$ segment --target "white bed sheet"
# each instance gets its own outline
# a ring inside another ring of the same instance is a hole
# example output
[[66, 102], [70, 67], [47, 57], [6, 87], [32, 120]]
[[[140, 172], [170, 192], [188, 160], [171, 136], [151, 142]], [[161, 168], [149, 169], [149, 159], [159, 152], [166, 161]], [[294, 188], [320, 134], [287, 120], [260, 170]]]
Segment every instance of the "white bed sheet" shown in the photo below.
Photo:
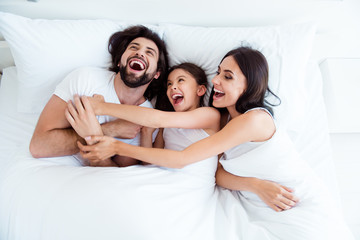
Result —
[[[0, 209], [3, 211], [0, 216], [0, 239], [24, 239], [28, 240], [51, 239], [116, 239], [120, 236], [129, 236], [133, 239], [163, 239], [195, 239], [238, 239], [238, 235], [261, 233], [257, 227], [248, 223], [242, 208], [236, 203], [237, 199], [228, 195], [224, 196], [223, 207], [234, 208], [233, 216], [224, 216], [232, 211], [223, 212], [215, 202], [221, 192], [213, 191], [213, 182], [199, 180], [198, 176], [186, 175], [179, 173], [175, 176], [172, 171], [161, 171], [156, 167], [141, 168], [134, 176], [133, 167], [120, 169], [114, 168], [77, 167], [79, 163], [72, 157], [45, 159], [33, 159], [28, 150], [28, 145], [39, 114], [25, 114], [16, 112], [16, 68], [8, 68], [4, 72], [0, 90], [0, 164]], [[307, 130], [302, 134], [293, 134], [292, 137], [302, 157], [310, 163], [334, 193], [334, 197], [339, 198], [327, 131], [325, 110], [321, 93], [321, 76], [316, 64], [309, 64], [307, 82], [308, 96], [307, 100], [308, 112], [303, 128]], [[127, 191], [131, 196], [122, 196], [120, 189], [126, 188], [126, 181], [138, 182], [137, 188], [131, 185], [132, 189]], [[156, 199], [156, 192], [163, 197], [165, 190], [170, 201], [151, 201], [151, 205], [147, 205], [147, 198]], [[128, 204], [130, 211], [121, 212], [113, 205]], [[131, 215], [131, 209], [135, 204], [137, 213], [141, 212], [141, 217]], [[134, 221], [133, 228], [121, 228], [122, 224], [129, 226], [128, 221]], [[225, 219], [233, 219], [238, 225], [234, 226]], [[160, 179], [172, 179], [168, 182], [164, 182]], [[214, 221], [215, 213], [219, 222]], [[223, 236], [224, 232], [230, 236]]]

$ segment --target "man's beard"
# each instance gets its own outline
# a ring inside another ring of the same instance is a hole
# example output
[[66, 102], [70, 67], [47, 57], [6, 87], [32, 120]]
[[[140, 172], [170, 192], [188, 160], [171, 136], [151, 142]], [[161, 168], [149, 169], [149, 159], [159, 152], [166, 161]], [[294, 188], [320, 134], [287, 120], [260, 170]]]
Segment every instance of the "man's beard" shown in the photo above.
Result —
[[147, 84], [152, 81], [156, 73], [156, 72], [146, 74], [145, 72], [142, 76], [137, 77], [133, 74], [131, 73], [127, 73], [126, 70], [126, 66], [120, 66], [119, 73], [120, 71], [120, 76], [125, 85], [131, 88], [136, 88]]

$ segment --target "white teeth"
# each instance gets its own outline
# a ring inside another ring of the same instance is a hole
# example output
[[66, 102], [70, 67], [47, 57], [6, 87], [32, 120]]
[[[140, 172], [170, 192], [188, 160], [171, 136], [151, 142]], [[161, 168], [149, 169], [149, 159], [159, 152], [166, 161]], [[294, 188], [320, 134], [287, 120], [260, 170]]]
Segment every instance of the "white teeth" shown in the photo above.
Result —
[[216, 93], [220, 93], [223, 94], [225, 93], [221, 91], [214, 88], [214, 92]]
[[173, 96], [172, 94], [172, 99], [176, 99], [180, 97], [184, 97], [180, 94], [174, 94]]
[[130, 66], [132, 67], [135, 65], [133, 64], [138, 64], [140, 66], [141, 70], [144, 70], [145, 68], [145, 66], [143, 62], [137, 60], [133, 60], [132, 62], [131, 60]]

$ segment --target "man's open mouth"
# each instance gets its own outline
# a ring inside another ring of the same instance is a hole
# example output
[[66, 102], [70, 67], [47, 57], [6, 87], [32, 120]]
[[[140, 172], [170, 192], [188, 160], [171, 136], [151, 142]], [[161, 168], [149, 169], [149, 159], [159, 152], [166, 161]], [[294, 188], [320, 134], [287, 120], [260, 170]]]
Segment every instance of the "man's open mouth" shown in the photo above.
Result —
[[129, 61], [129, 66], [132, 70], [139, 71], [143, 71], [146, 67], [146, 66], [145, 62], [137, 58], [134, 58]]

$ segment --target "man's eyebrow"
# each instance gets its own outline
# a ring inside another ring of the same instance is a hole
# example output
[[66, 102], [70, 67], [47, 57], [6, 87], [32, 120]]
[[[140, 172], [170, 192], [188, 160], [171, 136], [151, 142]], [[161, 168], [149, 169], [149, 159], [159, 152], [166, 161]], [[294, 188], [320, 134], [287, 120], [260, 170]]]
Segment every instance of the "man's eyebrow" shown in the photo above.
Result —
[[157, 54], [157, 52], [154, 48], [148, 47], [146, 48], [152, 51]]
[[[157, 54], [157, 51], [153, 48], [147, 46], [146, 48], [151, 51], [152, 51]], [[136, 42], [131, 42], [129, 45], [129, 46], [132, 45], [140, 46], [140, 44]]]

